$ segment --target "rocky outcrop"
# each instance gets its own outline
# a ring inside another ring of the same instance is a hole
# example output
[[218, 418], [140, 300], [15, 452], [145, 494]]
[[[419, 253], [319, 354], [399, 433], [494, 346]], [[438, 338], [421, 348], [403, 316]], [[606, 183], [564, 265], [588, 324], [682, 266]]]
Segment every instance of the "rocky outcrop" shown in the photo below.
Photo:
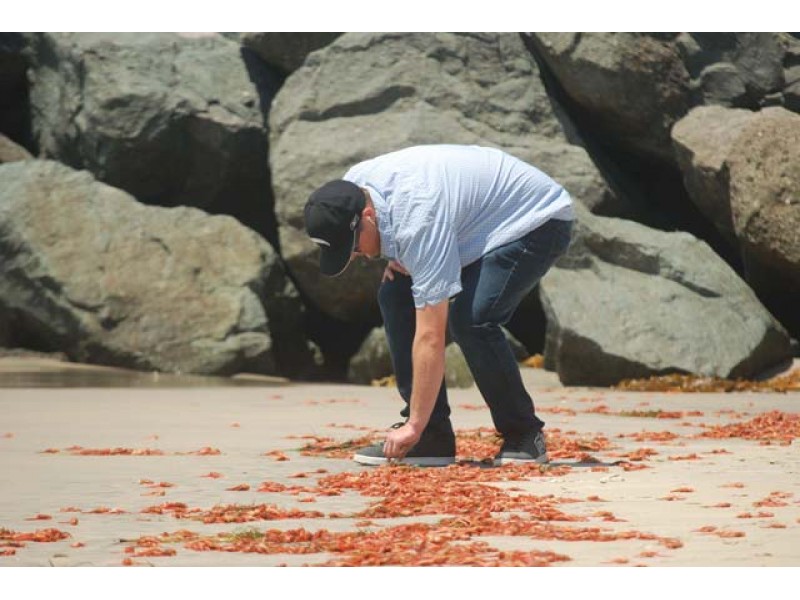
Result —
[[138, 369], [188, 373], [229, 374], [244, 371], [268, 374], [280, 373], [282, 364], [309, 365], [310, 351], [302, 337], [301, 309], [272, 248], [255, 233], [228, 216], [211, 217], [198, 209], [146, 207], [124, 192], [96, 181], [90, 174], [49, 161], [34, 160], [0, 165], [0, 318], [13, 328], [10, 338], [36, 350], [63, 350], [72, 360]]
[[770, 108], [757, 112], [716, 107], [699, 107], [691, 112], [674, 127], [673, 134], [676, 150], [687, 187], [693, 199], [726, 235], [737, 243], [744, 262], [745, 277], [771, 311], [796, 335], [800, 335], [800, 312], [797, 307], [800, 296], [800, 140], [800, 116], [781, 108]]
[[249, 32], [241, 35], [241, 43], [252, 50], [263, 60], [268, 64], [288, 74], [293, 72], [302, 66], [308, 54], [326, 46], [335, 40], [342, 33], [326, 32]]
[[726, 378], [751, 377], [791, 357], [790, 340], [784, 328], [765, 310], [749, 287], [702, 242], [688, 234], [659, 232], [631, 222], [594, 216], [581, 210], [573, 244], [568, 252], [541, 282], [541, 296], [548, 322], [546, 363], [556, 371], [565, 385], [610, 385], [625, 379], [679, 372]]
[[693, 105], [720, 105], [730, 107], [756, 108], [782, 103], [781, 94], [786, 82], [784, 75], [784, 57], [789, 47], [796, 45], [787, 34], [765, 32], [745, 33], [721, 32], [704, 33], [683, 33], [676, 38], [675, 44], [689, 73]]
[[[150, 370], [228, 373], [246, 369], [283, 376], [346, 379], [349, 358], [380, 320], [376, 299], [383, 263], [362, 261], [337, 280], [319, 277], [317, 250], [304, 231], [302, 209], [310, 192], [362, 160], [417, 143], [478, 144], [502, 148], [554, 176], [584, 208], [575, 248], [517, 310], [508, 327], [536, 353], [547, 343], [546, 363], [570, 383], [600, 383], [670, 371], [749, 377], [787, 354], [786, 331], [800, 339], [800, 164], [800, 35], [781, 33], [263, 33], [213, 34], [1, 33], [0, 47], [0, 345], [68, 353], [71, 359]], [[375, 371], [361, 381], [389, 374], [383, 349], [352, 360]], [[621, 217], [650, 226], [594, 218], [592, 214]]]
[[327, 47], [310, 55], [302, 67], [290, 76], [276, 98], [270, 114], [271, 163], [282, 254], [298, 285], [311, 301], [330, 316], [346, 321], [361, 319], [367, 314], [377, 314], [375, 295], [383, 266], [379, 264], [352, 268], [341, 277], [331, 280], [319, 277], [317, 251], [304, 232], [302, 209], [310, 193], [323, 182], [340, 177], [356, 162], [411, 145], [441, 142], [488, 145], [502, 148], [538, 166], [565, 185], [578, 200], [597, 210], [616, 201], [583, 148], [570, 144], [538, 74], [537, 68], [517, 34], [464, 34], [347, 34], [343, 35]]
[[34, 133], [41, 155], [93, 173], [99, 180], [127, 191], [142, 202], [167, 206], [182, 205], [198, 207], [207, 212], [233, 215], [275, 243], [275, 237], [267, 162], [267, 137], [262, 108], [267, 108], [279, 81], [264, 64], [237, 43], [220, 36], [183, 36], [176, 34], [51, 34], [38, 34], [32, 44], [31, 99]]
[[797, 90], [796, 83], [800, 76], [800, 40], [784, 33], [729, 33], [725, 32], [672, 34], [616, 33], [591, 32], [587, 33], [530, 33], [535, 51], [553, 72], [560, 86], [601, 136], [606, 136], [605, 145], [617, 145], [665, 164], [673, 163], [670, 130], [693, 106], [708, 105], [755, 109], [777, 105], [795, 105]]
[[690, 107], [689, 76], [679, 54], [668, 36], [633, 33], [597, 33], [534, 33], [531, 37], [537, 53], [547, 64], [568, 96], [587, 116], [601, 133], [630, 151], [642, 153], [651, 159], [669, 162], [672, 158], [670, 131], [672, 126]]

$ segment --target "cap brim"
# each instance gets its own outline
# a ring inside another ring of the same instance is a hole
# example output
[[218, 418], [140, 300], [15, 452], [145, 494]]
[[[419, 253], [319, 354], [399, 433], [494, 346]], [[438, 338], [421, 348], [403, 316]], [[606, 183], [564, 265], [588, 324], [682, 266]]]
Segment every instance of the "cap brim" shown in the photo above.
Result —
[[344, 245], [339, 248], [327, 247], [321, 248], [320, 259], [320, 272], [324, 275], [330, 277], [335, 277], [341, 274], [345, 271], [351, 260], [352, 254], [355, 249], [357, 234], [357, 228], [353, 233], [352, 243], [349, 247]]

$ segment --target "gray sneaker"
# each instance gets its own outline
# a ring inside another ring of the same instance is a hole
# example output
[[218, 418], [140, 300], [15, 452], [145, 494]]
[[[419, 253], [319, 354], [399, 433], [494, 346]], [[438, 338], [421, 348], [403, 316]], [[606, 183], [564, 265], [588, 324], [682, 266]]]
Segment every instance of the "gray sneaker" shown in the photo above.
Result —
[[[448, 430], [437, 430], [433, 431], [426, 429], [420, 440], [406, 455], [403, 459], [392, 461], [398, 464], [402, 464], [425, 467], [446, 466], [455, 463], [455, 438], [452, 428]], [[353, 460], [363, 465], [380, 465], [389, 464], [389, 459], [383, 454], [383, 441], [373, 445], [357, 450], [353, 456]], [[400, 427], [405, 423], [401, 422], [392, 425], [393, 430]]]
[[544, 432], [540, 430], [536, 432], [530, 432], [506, 436], [499, 452], [494, 459], [494, 463], [498, 465], [521, 463], [547, 463], [548, 459], [545, 442]]

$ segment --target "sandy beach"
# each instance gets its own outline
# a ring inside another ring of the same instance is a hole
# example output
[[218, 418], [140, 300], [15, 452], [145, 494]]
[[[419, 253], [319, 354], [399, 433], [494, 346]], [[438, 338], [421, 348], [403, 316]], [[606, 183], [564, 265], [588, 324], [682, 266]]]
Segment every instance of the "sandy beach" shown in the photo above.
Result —
[[[547, 469], [492, 468], [480, 462], [493, 442], [490, 417], [475, 387], [449, 392], [462, 465], [424, 471], [405, 467], [363, 467], [350, 460], [345, 442], [382, 431], [398, 419], [399, 400], [393, 388], [253, 380], [244, 385], [140, 385], [133, 387], [4, 387], [0, 395], [0, 566], [253, 566], [345, 564], [408, 564], [428, 557], [432, 564], [541, 564], [556, 566], [800, 566], [800, 455], [795, 441], [800, 393], [662, 393], [562, 387], [553, 373], [527, 368], [522, 372], [546, 426], [551, 462]], [[434, 488], [427, 504], [422, 490]]]

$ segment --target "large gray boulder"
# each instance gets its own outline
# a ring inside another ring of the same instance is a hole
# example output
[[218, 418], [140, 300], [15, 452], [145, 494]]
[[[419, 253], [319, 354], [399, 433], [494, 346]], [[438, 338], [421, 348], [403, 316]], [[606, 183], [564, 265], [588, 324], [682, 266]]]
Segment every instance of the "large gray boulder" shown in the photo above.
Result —
[[532, 33], [531, 38], [536, 52], [552, 71], [568, 97], [591, 118], [594, 126], [611, 141], [649, 158], [669, 162], [673, 159], [669, 129], [690, 107], [689, 77], [680, 55], [668, 37], [636, 33], [594, 33]]
[[726, 378], [751, 377], [791, 357], [790, 339], [785, 330], [760, 303], [753, 292], [707, 245], [689, 234], [660, 232], [632, 222], [595, 216], [580, 210], [572, 248], [543, 279], [539, 289], [549, 325], [545, 352], [547, 366], [555, 370], [564, 385], [613, 385], [621, 380], [676, 372]]
[[328, 32], [249, 32], [242, 34], [240, 39], [242, 44], [255, 52], [262, 60], [286, 73], [291, 73], [300, 67], [310, 53], [326, 46], [335, 40], [342, 33]]
[[174, 34], [50, 33], [37, 35], [31, 47], [32, 65], [30, 95], [34, 133], [41, 157], [52, 158], [76, 168], [89, 170], [101, 181], [129, 192], [141, 202], [166, 206], [183, 205], [198, 207], [207, 212], [233, 215], [275, 243], [274, 222], [267, 161], [267, 135], [263, 112], [277, 89], [278, 79], [262, 62], [236, 42], [218, 35], [190, 36]]
[[766, 305], [795, 336], [800, 336], [800, 311], [797, 306], [800, 295], [800, 138], [800, 116], [781, 108], [768, 108], [758, 112], [717, 107], [697, 107], [672, 129], [676, 153], [688, 189], [692, 198], [726, 236], [735, 240], [743, 259], [746, 279]]
[[212, 217], [198, 209], [147, 207], [122, 191], [96, 181], [87, 171], [76, 171], [53, 161], [34, 160], [0, 165], [0, 319], [13, 329], [8, 337], [33, 349], [64, 351], [72, 360], [146, 370], [211, 374], [245, 372], [279, 374], [281, 365], [294, 364], [298, 368], [312, 359], [301, 334], [301, 309], [274, 251], [261, 237], [229, 216]]
[[539, 76], [538, 69], [517, 34], [382, 33], [376, 34], [348, 33], [308, 57], [303, 66], [289, 77], [274, 101], [270, 114], [270, 155], [282, 254], [303, 293], [328, 315], [346, 321], [361, 319], [365, 313], [376, 314], [375, 295], [380, 280], [381, 264], [360, 266], [333, 280], [319, 277], [317, 248], [305, 235], [302, 209], [310, 193], [323, 182], [340, 177], [356, 162], [411, 145], [434, 143], [478, 144], [499, 147], [543, 169], [563, 184], [580, 201], [596, 210], [615, 200], [584, 148], [569, 143]]
[[768, 308], [800, 339], [800, 116], [781, 108], [764, 109], [744, 129], [733, 145], [727, 162], [730, 180], [730, 195], [735, 231], [740, 244], [747, 280]]
[[683, 175], [685, 185], [692, 200], [702, 212], [729, 241], [735, 243], [736, 238], [731, 210], [728, 175], [726, 163], [731, 147], [747, 123], [754, 118], [755, 113], [745, 109], [729, 109], [718, 105], [694, 108], [672, 128], [672, 137], [677, 161]]

